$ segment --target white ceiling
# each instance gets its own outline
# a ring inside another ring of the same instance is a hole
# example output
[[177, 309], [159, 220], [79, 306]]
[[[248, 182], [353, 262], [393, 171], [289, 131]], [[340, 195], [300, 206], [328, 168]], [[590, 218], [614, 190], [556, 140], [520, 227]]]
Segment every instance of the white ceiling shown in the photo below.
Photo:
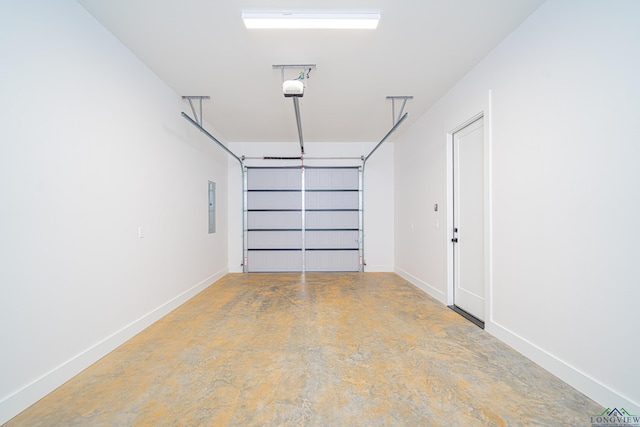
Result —
[[[541, 0], [270, 0], [78, 0], [93, 16], [117, 37], [155, 73], [180, 95], [209, 95], [212, 99], [203, 103], [204, 117], [224, 142], [279, 142], [298, 141], [293, 103], [282, 95], [280, 71], [272, 69], [272, 64], [317, 64], [317, 69], [311, 72], [300, 106], [304, 142], [378, 142], [392, 126], [391, 102], [386, 96], [407, 95], [415, 96], [406, 105], [409, 116], [402, 129], [423, 113], [541, 4]], [[381, 12], [381, 19], [377, 30], [246, 30], [241, 18], [242, 11], [300, 11]]]

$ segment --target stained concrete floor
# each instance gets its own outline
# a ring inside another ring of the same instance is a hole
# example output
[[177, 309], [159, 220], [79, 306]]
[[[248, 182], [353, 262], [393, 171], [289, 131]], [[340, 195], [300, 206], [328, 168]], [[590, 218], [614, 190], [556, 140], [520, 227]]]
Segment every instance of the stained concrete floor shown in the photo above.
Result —
[[452, 426], [588, 426], [589, 416], [603, 411], [600, 406], [393, 273], [383, 273], [345, 274], [229, 274], [8, 422], [6, 426]]

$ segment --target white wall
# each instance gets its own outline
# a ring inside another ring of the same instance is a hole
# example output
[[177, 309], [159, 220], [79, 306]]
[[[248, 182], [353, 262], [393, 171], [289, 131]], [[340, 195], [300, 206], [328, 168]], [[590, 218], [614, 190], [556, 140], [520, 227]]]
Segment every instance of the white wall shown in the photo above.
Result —
[[[365, 210], [365, 256], [366, 264], [365, 271], [370, 272], [393, 271], [394, 212], [393, 203], [393, 142], [385, 141], [366, 163], [364, 200]], [[242, 209], [241, 188], [241, 175], [239, 163], [230, 157], [229, 172], [229, 253], [229, 271], [242, 271], [242, 219], [240, 215]], [[308, 158], [317, 157], [360, 157], [371, 152], [377, 143], [313, 143], [304, 142], [305, 154]], [[256, 157], [268, 156], [289, 157], [301, 156], [299, 142], [280, 143], [230, 143], [229, 147], [237, 156]], [[361, 166], [362, 160], [316, 160], [306, 159], [304, 164], [318, 166]], [[247, 160], [244, 165], [253, 166], [300, 166], [300, 161]], [[295, 120], [292, 114], [292, 124]]]
[[[0, 318], [0, 423], [4, 422], [225, 273], [227, 268], [227, 158], [178, 114], [187, 107], [176, 95], [73, 0], [14, 1], [3, 1], [0, 10]], [[218, 182], [218, 233], [207, 234], [207, 180]], [[138, 238], [138, 226], [144, 228], [144, 238]]]
[[636, 338], [638, 326], [637, 308], [640, 296], [637, 262], [640, 231], [637, 219], [640, 208], [640, 121], [640, 25], [640, 3], [633, 0], [597, 1], [548, 1], [539, 9], [397, 141], [395, 156], [395, 258], [397, 271], [445, 303], [448, 297], [446, 259], [449, 237], [445, 228], [435, 229], [435, 219], [446, 221], [447, 209], [434, 213], [432, 203], [447, 203], [445, 134], [477, 113], [485, 111], [490, 170], [490, 230], [492, 278], [488, 284], [489, 308], [486, 329], [606, 407], [623, 407], [632, 413], [640, 413], [640, 341]]

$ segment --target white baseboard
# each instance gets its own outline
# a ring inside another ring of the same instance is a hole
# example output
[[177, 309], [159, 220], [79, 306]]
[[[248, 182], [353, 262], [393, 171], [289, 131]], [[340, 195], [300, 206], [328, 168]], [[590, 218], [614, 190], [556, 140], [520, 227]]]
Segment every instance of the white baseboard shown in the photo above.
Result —
[[446, 305], [446, 296], [444, 292], [436, 288], [412, 275], [398, 267], [394, 267], [394, 272], [408, 281], [412, 284], [439, 301], [445, 305]]
[[485, 322], [485, 331], [494, 336], [551, 373], [601, 405], [605, 408], [624, 408], [631, 413], [640, 415], [640, 404], [618, 393], [607, 386], [572, 366], [503, 326], [493, 321]]
[[116, 348], [197, 294], [222, 277], [227, 273], [227, 268], [214, 274], [117, 331], [108, 337], [83, 351], [24, 387], [16, 391], [0, 401], [0, 425], [8, 421], [39, 400]]

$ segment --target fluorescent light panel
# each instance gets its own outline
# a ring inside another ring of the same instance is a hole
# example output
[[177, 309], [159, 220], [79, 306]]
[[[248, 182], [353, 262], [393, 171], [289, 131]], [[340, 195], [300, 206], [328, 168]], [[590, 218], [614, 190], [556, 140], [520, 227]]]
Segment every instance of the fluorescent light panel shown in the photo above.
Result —
[[246, 28], [251, 29], [376, 29], [380, 17], [380, 13], [299, 13], [277, 12], [273, 13], [267, 12], [263, 13], [259, 12], [243, 12], [243, 18]]

